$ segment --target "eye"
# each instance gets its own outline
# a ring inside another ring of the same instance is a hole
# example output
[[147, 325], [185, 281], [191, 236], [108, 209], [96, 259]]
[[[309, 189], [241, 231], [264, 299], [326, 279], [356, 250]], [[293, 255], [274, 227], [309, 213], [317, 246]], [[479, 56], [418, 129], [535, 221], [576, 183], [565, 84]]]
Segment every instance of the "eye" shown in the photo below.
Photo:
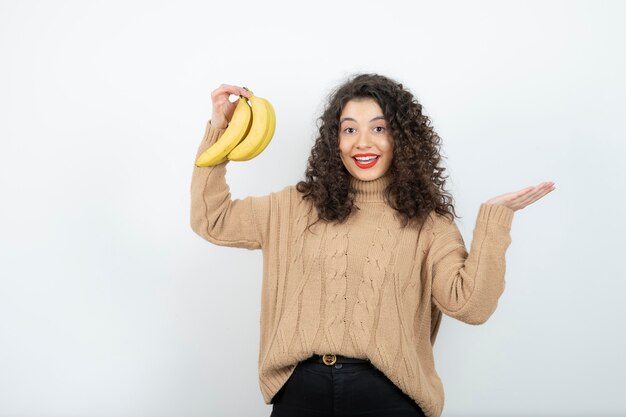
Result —
[[385, 127], [381, 126], [377, 126], [377, 127], [374, 128], [377, 129], [383, 129], [378, 131], [379, 132], [381, 132], [385, 130]]
[[[355, 129], [351, 127], [347, 127], [349, 128], [345, 128], [343, 131], [345, 132], [350, 129]], [[350, 133], [352, 132], [348, 132], [346, 133]]]

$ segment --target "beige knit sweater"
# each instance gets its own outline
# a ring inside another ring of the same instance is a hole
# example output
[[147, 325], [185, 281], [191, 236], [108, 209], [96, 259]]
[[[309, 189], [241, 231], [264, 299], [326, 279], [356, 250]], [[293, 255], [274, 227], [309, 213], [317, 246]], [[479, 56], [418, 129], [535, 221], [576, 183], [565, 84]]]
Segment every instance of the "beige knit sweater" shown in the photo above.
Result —
[[[418, 235], [418, 227], [403, 227], [392, 209], [384, 202], [383, 192], [391, 177], [387, 175], [372, 181], [351, 180], [358, 193], [355, 202], [360, 208], [343, 224], [319, 222], [307, 232], [306, 226], [317, 218], [316, 210], [292, 185], [264, 196], [232, 200], [225, 177], [228, 161], [213, 167], [196, 167], [194, 158], [191, 188], [191, 228], [201, 237], [216, 245], [262, 250], [263, 261], [258, 368], [260, 388], [266, 404], [271, 404], [272, 398], [292, 374], [298, 362], [314, 354], [336, 354], [367, 359], [418, 404], [428, 417], [440, 417], [444, 403], [444, 389], [435, 367], [432, 350], [443, 314], [470, 324], [482, 324], [491, 316], [505, 287], [505, 251], [511, 242], [510, 231], [514, 211], [503, 205], [481, 204], [476, 221], [469, 254], [456, 224], [433, 212]], [[212, 127], [209, 120], [196, 157], [215, 142], [225, 130]]]

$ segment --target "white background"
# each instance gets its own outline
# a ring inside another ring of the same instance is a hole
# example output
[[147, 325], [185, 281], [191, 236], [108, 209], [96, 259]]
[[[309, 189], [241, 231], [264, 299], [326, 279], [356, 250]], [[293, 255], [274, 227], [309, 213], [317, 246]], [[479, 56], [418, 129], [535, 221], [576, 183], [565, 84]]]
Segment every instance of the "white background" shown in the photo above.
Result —
[[264, 405], [257, 378], [262, 252], [215, 246], [195, 235], [189, 225], [189, 187], [195, 154], [211, 112], [210, 92], [222, 83], [245, 86], [273, 103], [278, 117], [275, 138], [262, 155], [246, 163], [230, 162], [227, 175], [233, 198], [265, 194], [301, 180], [327, 92], [355, 72], [378, 72], [400, 81], [416, 95], [440, 137], [462, 232], [468, 248], [479, 204], [496, 195], [552, 179], [557, 190], [515, 214], [507, 260], [507, 287], [492, 318], [481, 326], [470, 326], [445, 316], [435, 347], [436, 365], [445, 387], [444, 416], [614, 416], [626, 414], [625, 379], [624, 185], [626, 70], [626, 1], [495, 1], [453, 2], [345, 1], [300, 3], [244, 2], [0, 1], [0, 416], [269, 416], [272, 406]]

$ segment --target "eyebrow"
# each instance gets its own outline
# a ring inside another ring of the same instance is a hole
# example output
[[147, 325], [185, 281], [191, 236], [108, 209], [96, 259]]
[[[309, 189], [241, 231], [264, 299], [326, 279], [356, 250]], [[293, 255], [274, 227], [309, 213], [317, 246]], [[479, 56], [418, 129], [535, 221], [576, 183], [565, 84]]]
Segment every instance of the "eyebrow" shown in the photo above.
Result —
[[[345, 117], [340, 120], [340, 124], [344, 122], [349, 120], [353, 121], [357, 122], [356, 121], [354, 118], [349, 117]], [[383, 119], [384, 121], [384, 116], [376, 116], [369, 121], [371, 122], [376, 120]]]

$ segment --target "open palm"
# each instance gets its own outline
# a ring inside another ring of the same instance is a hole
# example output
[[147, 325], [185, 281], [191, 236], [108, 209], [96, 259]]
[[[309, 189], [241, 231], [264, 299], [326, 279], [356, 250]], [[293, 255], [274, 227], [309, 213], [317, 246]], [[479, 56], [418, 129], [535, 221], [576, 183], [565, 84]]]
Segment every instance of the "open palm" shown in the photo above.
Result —
[[501, 204], [515, 211], [523, 208], [536, 201], [555, 189], [554, 182], [550, 181], [546, 181], [534, 186], [530, 186], [518, 191], [505, 193], [490, 199], [485, 202], [487, 204]]

